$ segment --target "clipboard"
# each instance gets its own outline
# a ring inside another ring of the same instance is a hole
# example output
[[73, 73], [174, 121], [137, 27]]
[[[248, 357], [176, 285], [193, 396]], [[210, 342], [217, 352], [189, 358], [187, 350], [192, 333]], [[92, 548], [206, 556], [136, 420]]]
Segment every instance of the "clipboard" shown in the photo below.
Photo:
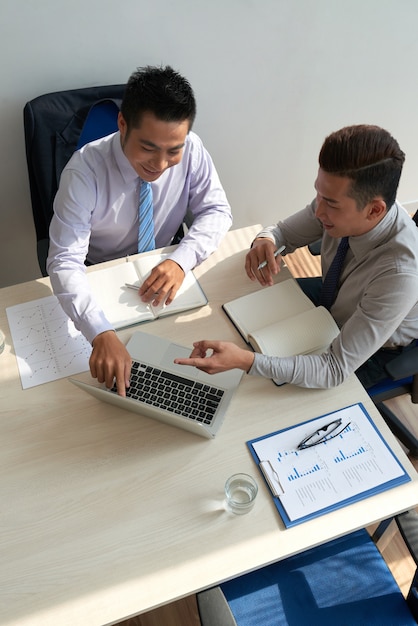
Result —
[[[247, 446], [271, 493], [273, 500], [286, 528], [299, 524], [410, 481], [410, 477], [382, 436], [362, 403], [357, 403], [296, 425], [249, 441]], [[307, 449], [297, 449], [298, 444], [317, 429], [336, 419], [341, 419], [348, 426], [336, 436]]]

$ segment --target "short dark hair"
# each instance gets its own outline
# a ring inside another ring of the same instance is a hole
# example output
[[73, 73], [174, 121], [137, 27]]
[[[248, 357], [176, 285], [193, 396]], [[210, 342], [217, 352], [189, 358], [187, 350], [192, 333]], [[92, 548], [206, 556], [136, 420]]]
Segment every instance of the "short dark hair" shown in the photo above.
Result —
[[338, 176], [351, 178], [352, 182], [349, 194], [357, 203], [357, 207], [361, 209], [376, 196], [381, 196], [389, 209], [395, 201], [405, 156], [396, 140], [385, 129], [372, 125], [355, 125], [346, 127], [329, 135], [325, 140], [319, 155], [319, 165], [324, 171]]
[[190, 131], [196, 115], [196, 104], [194, 94], [190, 84], [187, 80], [169, 66], [164, 67], [146, 66], [138, 68], [129, 78], [121, 105], [121, 112], [126, 122], [128, 130], [140, 127], [143, 113], [152, 112], [160, 121], [173, 122], [188, 120]]

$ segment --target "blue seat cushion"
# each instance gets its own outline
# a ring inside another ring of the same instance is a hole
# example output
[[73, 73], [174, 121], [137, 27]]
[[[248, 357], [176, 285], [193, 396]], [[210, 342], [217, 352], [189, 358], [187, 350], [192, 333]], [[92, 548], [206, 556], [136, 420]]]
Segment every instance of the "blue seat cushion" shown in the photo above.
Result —
[[77, 149], [82, 148], [85, 144], [113, 133], [118, 130], [117, 120], [119, 111], [119, 107], [113, 100], [103, 99], [92, 106], [88, 114], [82, 129], [77, 145]]
[[238, 626], [328, 626], [373, 626], [404, 626], [416, 624], [397, 584], [376, 547], [364, 529], [227, 582], [221, 586]]

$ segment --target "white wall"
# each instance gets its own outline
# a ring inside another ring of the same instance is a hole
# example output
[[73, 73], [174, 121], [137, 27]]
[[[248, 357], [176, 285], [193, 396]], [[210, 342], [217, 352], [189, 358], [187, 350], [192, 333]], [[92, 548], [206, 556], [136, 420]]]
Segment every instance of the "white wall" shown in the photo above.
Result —
[[25, 102], [41, 94], [62, 89], [123, 82], [138, 65], [168, 63], [189, 78], [197, 95], [198, 113], [195, 127], [213, 156], [232, 205], [236, 228], [255, 222], [270, 223], [304, 206], [312, 197], [319, 148], [326, 135], [344, 125], [363, 122], [380, 124], [392, 132], [407, 155], [399, 196], [402, 201], [418, 199], [418, 79], [418, 40], [416, 33], [418, 6], [416, 0], [160, 0], [149, 2], [141, 0], [36, 0], [2, 0], [0, 18], [1, 89], [0, 98], [0, 287], [39, 277], [24, 150], [22, 111]]

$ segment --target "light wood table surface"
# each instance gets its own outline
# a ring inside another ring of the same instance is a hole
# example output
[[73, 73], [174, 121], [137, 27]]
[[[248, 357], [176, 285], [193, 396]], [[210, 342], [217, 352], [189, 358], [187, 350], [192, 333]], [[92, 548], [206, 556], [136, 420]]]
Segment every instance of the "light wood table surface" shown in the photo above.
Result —
[[[63, 379], [22, 391], [5, 311], [5, 307], [52, 294], [48, 278], [1, 289], [0, 327], [6, 334], [6, 349], [0, 357], [0, 507], [0, 624], [10, 626], [90, 626], [110, 624], [182, 597], [236, 575], [303, 550], [372, 523], [418, 504], [418, 476], [354, 375], [339, 388], [328, 390], [309, 390], [286, 385], [279, 388], [267, 379], [244, 376], [218, 436], [212, 441], [99, 402]], [[247, 440], [357, 402], [362, 401], [413, 480], [408, 484], [286, 530], [245, 444]], [[223, 302], [261, 287], [247, 279], [243, 267], [246, 252], [258, 226], [231, 231], [217, 251], [195, 271], [210, 302], [204, 308], [153, 322], [140, 329], [172, 338], [187, 345], [200, 338], [219, 338], [244, 344], [221, 308]], [[248, 472], [258, 479], [259, 491], [255, 507], [248, 515], [234, 516], [224, 510], [223, 489], [226, 478], [236, 472]], [[119, 334], [126, 341], [135, 329], [129, 328]], [[285, 269], [280, 278], [290, 276]], [[79, 377], [88, 380], [88, 372]]]

